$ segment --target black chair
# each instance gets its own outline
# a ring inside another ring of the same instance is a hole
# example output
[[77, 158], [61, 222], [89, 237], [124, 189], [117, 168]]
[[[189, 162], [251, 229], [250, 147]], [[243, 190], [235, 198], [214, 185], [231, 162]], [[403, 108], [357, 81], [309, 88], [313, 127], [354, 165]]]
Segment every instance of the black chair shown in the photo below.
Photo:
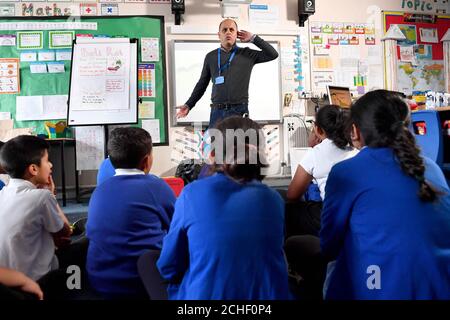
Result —
[[160, 255], [160, 250], [150, 250], [140, 256], [137, 263], [138, 273], [151, 300], [168, 300], [167, 288], [167, 284], [160, 274], [156, 266], [156, 263]]

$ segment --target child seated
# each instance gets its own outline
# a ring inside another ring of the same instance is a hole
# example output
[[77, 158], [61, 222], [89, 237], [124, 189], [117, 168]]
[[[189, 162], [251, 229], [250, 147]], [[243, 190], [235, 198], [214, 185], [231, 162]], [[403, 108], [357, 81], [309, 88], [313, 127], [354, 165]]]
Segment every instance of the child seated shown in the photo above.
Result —
[[149, 249], [161, 249], [162, 241], [168, 230], [173, 213], [175, 200], [175, 195], [168, 185], [161, 179], [153, 175], [149, 175], [153, 160], [152, 149], [152, 141], [148, 132], [139, 128], [126, 127], [113, 130], [108, 144], [108, 151], [112, 165], [116, 168], [116, 174], [99, 185], [95, 190], [89, 203], [87, 227], [87, 236], [89, 243], [87, 262], [88, 277], [92, 287], [106, 299], [127, 298], [148, 298], [138, 273], [137, 266], [137, 259]]
[[[177, 300], [192, 299], [289, 299], [287, 268], [283, 252], [284, 205], [281, 196], [262, 183], [264, 165], [264, 138], [258, 125], [248, 118], [236, 117], [228, 117], [217, 125], [217, 141], [211, 154], [214, 158], [212, 169], [216, 172], [212, 175], [193, 182], [186, 186], [177, 201], [174, 217], [168, 234], [164, 239], [163, 249], [157, 264], [162, 276], [170, 282], [168, 298]], [[256, 139], [224, 138], [230, 131], [233, 135], [241, 131], [252, 135]], [[223, 145], [219, 138], [223, 137]]]
[[59, 264], [55, 252], [55, 244], [60, 248], [69, 242], [68, 238], [71, 233], [68, 221], [59, 207], [54, 195], [55, 186], [51, 177], [52, 164], [48, 159], [48, 145], [46, 141], [34, 136], [20, 136], [6, 142], [0, 153], [1, 165], [11, 177], [9, 184], [0, 191], [0, 266], [20, 271], [35, 281], [39, 279], [50, 271], [58, 268]]
[[331, 260], [336, 260], [334, 270], [328, 273], [326, 299], [356, 299], [450, 299], [450, 190], [441, 169], [431, 160], [421, 156], [413, 135], [408, 128], [410, 119], [408, 105], [395, 93], [384, 90], [376, 90], [361, 96], [351, 108], [352, 130], [352, 143], [361, 150], [359, 154], [334, 166], [330, 173], [326, 188], [327, 195], [324, 202], [320, 239], [321, 253]]
[[[336, 163], [354, 156], [358, 152], [353, 147], [349, 146], [349, 141], [346, 136], [347, 114], [345, 110], [333, 105], [327, 105], [318, 110], [314, 127], [314, 132], [310, 135], [309, 140], [310, 145], [315, 144], [313, 148], [309, 151], [301, 161], [289, 186], [287, 194], [288, 201], [296, 202], [302, 197], [310, 185], [312, 181], [316, 182], [320, 191], [320, 197], [322, 201], [325, 197], [325, 188], [329, 172]], [[320, 219], [322, 203], [315, 201], [312, 203], [302, 203], [298, 205], [296, 210], [290, 208], [287, 213], [286, 221], [287, 237], [294, 235], [305, 234], [318, 235], [320, 228]]]

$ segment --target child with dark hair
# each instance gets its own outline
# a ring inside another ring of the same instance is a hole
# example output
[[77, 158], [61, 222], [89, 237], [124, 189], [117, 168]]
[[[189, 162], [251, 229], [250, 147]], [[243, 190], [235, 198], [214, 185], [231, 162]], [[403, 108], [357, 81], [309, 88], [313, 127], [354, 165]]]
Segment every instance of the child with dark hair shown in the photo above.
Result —
[[326, 298], [331, 299], [450, 299], [450, 201], [450, 191], [440, 168], [429, 159], [421, 156], [412, 134], [408, 129], [409, 109], [406, 103], [395, 93], [383, 90], [366, 93], [351, 108], [352, 132], [351, 137], [353, 144], [361, 149], [358, 155], [334, 166], [330, 173], [326, 187], [326, 195], [322, 216], [322, 227], [320, 235], [322, 253], [330, 260], [336, 260], [334, 269], [328, 276]]
[[113, 130], [108, 143], [108, 151], [112, 165], [116, 168], [116, 175], [106, 180], [96, 188], [89, 203], [87, 227], [87, 237], [90, 241], [88, 250], [87, 265], [88, 276], [93, 288], [104, 297], [109, 299], [130, 298], [148, 298], [137, 269], [137, 261], [142, 254], [151, 249], [161, 249], [162, 241], [168, 230], [173, 213], [175, 201], [175, 195], [168, 185], [160, 178], [149, 174], [153, 160], [151, 137], [148, 132], [140, 128], [126, 127]]
[[255, 122], [247, 118], [237, 117], [229, 117], [220, 122], [210, 133], [213, 139], [211, 151], [213, 175], [190, 183], [183, 191], [177, 201], [173, 220], [168, 234], [164, 239], [163, 248], [157, 264], [163, 278], [169, 281], [169, 298], [174, 300], [197, 299], [289, 299], [287, 268], [283, 251], [284, 204], [280, 195], [261, 183], [266, 165], [264, 155], [264, 137], [260, 128]]
[[[349, 145], [349, 139], [347, 138], [346, 129], [348, 118], [348, 111], [334, 105], [328, 105], [320, 108], [317, 113], [314, 128], [314, 135], [320, 142], [311, 149], [300, 162], [296, 170], [294, 177], [289, 186], [287, 194], [287, 199], [292, 202], [298, 202], [304, 194], [312, 181], [318, 184], [322, 201], [325, 197], [325, 188], [329, 172], [336, 163], [354, 156], [358, 151]], [[297, 210], [289, 210], [286, 220], [287, 237], [294, 235], [305, 234], [318, 235], [320, 228], [320, 218], [322, 202], [313, 201], [311, 202], [300, 202], [297, 206]]]
[[52, 164], [48, 159], [48, 151], [49, 147], [46, 141], [34, 136], [20, 136], [8, 141], [1, 150], [0, 157], [1, 166], [11, 177], [9, 184], [0, 191], [0, 266], [13, 269], [21, 272], [34, 280], [39, 279], [49, 272], [59, 267], [58, 259], [55, 253], [55, 247], [61, 248], [70, 243], [69, 237], [71, 233], [68, 220], [61, 210], [54, 195], [55, 187], [51, 175]]

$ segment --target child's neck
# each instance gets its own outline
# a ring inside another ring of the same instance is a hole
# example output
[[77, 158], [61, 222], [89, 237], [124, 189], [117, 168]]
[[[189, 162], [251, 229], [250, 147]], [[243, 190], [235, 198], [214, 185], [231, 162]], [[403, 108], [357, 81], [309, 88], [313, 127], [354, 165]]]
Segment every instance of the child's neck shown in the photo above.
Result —
[[31, 182], [33, 185], [38, 186], [40, 184], [37, 180], [36, 176], [29, 174], [31, 173], [27, 173], [21, 178], [19, 179], [25, 180]]

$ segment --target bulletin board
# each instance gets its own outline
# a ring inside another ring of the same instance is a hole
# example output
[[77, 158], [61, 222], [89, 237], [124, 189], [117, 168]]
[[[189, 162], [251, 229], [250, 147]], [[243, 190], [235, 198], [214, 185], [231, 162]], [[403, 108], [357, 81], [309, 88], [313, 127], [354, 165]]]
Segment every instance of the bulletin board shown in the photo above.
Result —
[[382, 70], [382, 48], [380, 39], [376, 37], [375, 31], [375, 27], [373, 23], [341, 22], [320, 22], [312, 21], [310, 25], [311, 63], [311, 82], [313, 91], [319, 93], [326, 93], [326, 86], [334, 86], [349, 87], [354, 94], [359, 95], [375, 88], [381, 88], [383, 84]]
[[403, 34], [407, 37], [407, 40], [397, 42], [397, 56], [398, 60], [397, 73], [398, 90], [410, 95], [417, 91], [422, 92], [427, 90], [438, 91], [445, 91], [445, 77], [444, 56], [442, 38], [450, 27], [450, 16], [439, 16], [415, 14], [399, 12], [383, 12], [384, 30], [385, 33], [393, 25], [398, 25]]
[[[139, 118], [137, 126], [142, 126], [142, 120], [159, 122], [159, 128], [160, 140], [154, 145], [168, 145], [168, 128], [164, 28], [164, 18], [159, 16], [110, 16], [106, 17], [73, 17], [69, 19], [63, 17], [3, 18], [0, 23], [0, 62], [5, 61], [4, 67], [14, 66], [17, 61], [19, 67], [20, 93], [0, 93], [0, 112], [10, 112], [17, 128], [31, 127], [37, 134], [46, 133], [44, 119], [28, 121], [16, 121], [16, 97], [26, 97], [20, 99], [22, 106], [26, 106], [27, 97], [36, 96], [42, 96], [44, 101], [49, 98], [53, 99], [50, 106], [59, 106], [68, 100], [63, 98], [69, 91], [71, 59], [62, 51], [71, 51], [71, 47], [58, 47], [63, 41], [63, 35], [72, 30], [74, 36], [119, 37], [138, 38], [138, 85], [139, 97], [143, 104], [139, 104]], [[28, 41], [28, 45], [33, 45], [33, 38], [19, 34], [24, 32], [29, 33], [33, 36], [38, 32], [42, 32], [42, 43], [33, 47], [22, 49], [20, 41]], [[59, 23], [72, 22], [82, 24], [88, 24], [89, 28], [71, 29], [67, 26], [62, 29]], [[44, 27], [31, 30], [23, 27], [24, 23], [41, 23]], [[51, 69], [56, 72], [35, 73], [40, 68], [39, 64], [47, 64], [47, 70]], [[5, 41], [14, 41], [14, 45], [4, 45]], [[65, 55], [65, 59], [56, 61], [56, 57]], [[65, 116], [61, 116], [60, 120], [66, 120], [67, 110]], [[58, 36], [50, 35], [59, 32], [63, 34]], [[11, 24], [21, 26], [11, 29]], [[153, 56], [149, 58], [149, 50], [153, 52]], [[149, 111], [149, 107], [154, 105], [154, 110]], [[22, 52], [29, 52], [30, 56], [26, 56]], [[47, 61], [39, 61], [43, 56]], [[53, 118], [51, 122], [55, 122], [59, 119]], [[33, 65], [33, 73], [29, 65]], [[154, 46], [152, 51], [148, 46]], [[36, 61], [21, 61], [34, 59]], [[51, 52], [55, 52], [53, 58]]]

